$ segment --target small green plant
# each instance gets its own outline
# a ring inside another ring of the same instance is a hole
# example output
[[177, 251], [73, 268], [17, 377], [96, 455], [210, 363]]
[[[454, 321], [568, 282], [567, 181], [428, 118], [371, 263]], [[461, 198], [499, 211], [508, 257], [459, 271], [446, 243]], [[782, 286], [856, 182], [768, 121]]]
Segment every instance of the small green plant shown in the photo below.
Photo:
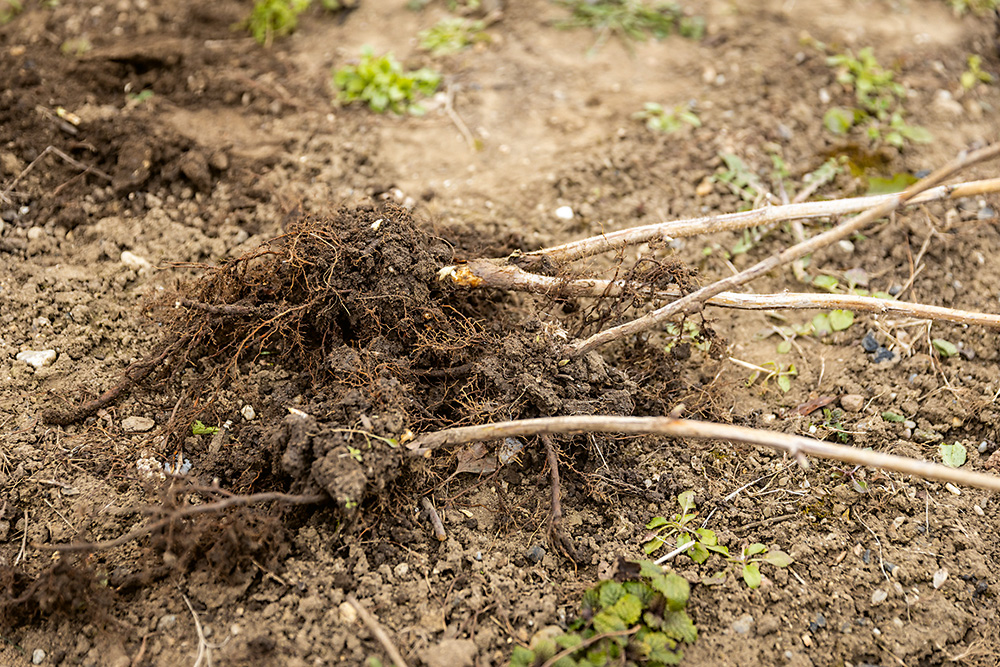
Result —
[[60, 50], [64, 55], [77, 58], [92, 50], [92, 42], [86, 37], [76, 37], [65, 40], [60, 46]]
[[[276, 37], [284, 37], [295, 31], [298, 26], [299, 15], [310, 7], [314, 0], [256, 0], [250, 16], [237, 26], [243, 29], [247, 30], [260, 45], [270, 46]], [[333, 12], [342, 8], [338, 0], [320, 0], [320, 4], [325, 10]]]
[[219, 431], [219, 427], [215, 426], [207, 426], [197, 419], [192, 426], [192, 435], [213, 435]]
[[984, 16], [1000, 7], [998, 0], [948, 0], [948, 4], [950, 5], [957, 16], [960, 16], [970, 12], [977, 16]]
[[981, 70], [982, 58], [978, 54], [968, 55], [967, 64], [967, 70], [963, 72], [960, 78], [960, 83], [965, 90], [971, 90], [980, 84], [988, 84], [992, 83], [993, 79], [992, 75]]
[[138, 93], [127, 93], [126, 98], [129, 103], [136, 106], [140, 105], [145, 102], [154, 97], [154, 92], [148, 89], [144, 89]]
[[545, 663], [562, 667], [622, 664], [656, 667], [679, 664], [683, 658], [682, 644], [693, 644], [697, 638], [697, 629], [685, 610], [690, 594], [690, 587], [687, 581], [676, 573], [666, 573], [648, 560], [635, 563], [623, 563], [615, 580], [602, 581], [584, 594], [578, 619], [569, 625], [568, 631], [554, 637], [536, 640], [531, 648], [515, 647], [510, 660], [510, 667], [539, 667]]
[[758, 378], [763, 377], [762, 385], [765, 389], [769, 380], [774, 379], [776, 384], [782, 392], [787, 393], [791, 388], [791, 380], [798, 374], [796, 366], [790, 363], [786, 368], [774, 361], [769, 361], [758, 366], [744, 362], [741, 364], [751, 368], [752, 372], [748, 379], [747, 384], [749, 386], [754, 384]]
[[835, 69], [837, 81], [846, 87], [853, 90], [857, 106], [852, 108], [836, 107], [829, 109], [824, 115], [823, 122], [825, 127], [834, 134], [845, 134], [854, 127], [862, 127], [872, 143], [887, 143], [901, 149], [907, 141], [925, 143], [931, 140], [931, 134], [923, 127], [909, 125], [904, 121], [903, 101], [906, 97], [906, 88], [895, 80], [895, 73], [882, 67], [876, 58], [872, 47], [864, 47], [856, 56], [850, 51], [828, 57], [827, 64]]
[[10, 22], [19, 14], [23, 11], [23, 3], [19, 0], [0, 0], [0, 25], [4, 25]]
[[957, 443], [950, 445], [943, 443], [939, 444], [939, 451], [944, 465], [954, 468], [958, 468], [965, 464], [967, 457], [967, 451], [964, 445]]
[[828, 335], [832, 333], [845, 330], [853, 324], [854, 318], [853, 311], [839, 309], [824, 313], [820, 313], [813, 317], [811, 322], [813, 335], [820, 337]]
[[958, 354], [958, 349], [956, 345], [944, 339], [938, 338], [934, 338], [931, 342], [934, 350], [942, 357], [951, 357]]
[[442, 20], [430, 28], [418, 33], [419, 44], [422, 49], [436, 56], [454, 54], [476, 43], [488, 42], [490, 38], [485, 32], [485, 22], [453, 17], [449, 17]]
[[415, 101], [419, 95], [432, 95], [440, 83], [441, 77], [439, 73], [427, 68], [406, 72], [391, 54], [375, 57], [370, 47], [364, 47], [360, 62], [356, 65], [349, 65], [335, 70], [333, 74], [333, 85], [337, 92], [337, 100], [345, 104], [360, 101], [368, 104], [369, 108], [376, 112], [381, 113], [387, 110], [397, 114], [422, 115], [426, 110]]
[[821, 425], [824, 428], [836, 434], [836, 439], [841, 443], [845, 444], [850, 442], [850, 437], [845, 426], [842, 421], [844, 412], [836, 408], [823, 408], [823, 415], [824, 419]]
[[632, 114], [634, 119], [645, 121], [646, 126], [651, 130], [666, 133], [673, 133], [681, 129], [686, 125], [697, 127], [701, 127], [701, 121], [690, 104], [679, 104], [670, 109], [665, 109], [662, 105], [652, 102], [646, 102], [642, 111]]
[[864, 470], [862, 466], [856, 466], [850, 470], [837, 468], [833, 474], [840, 477], [843, 481], [849, 481], [853, 490], [860, 494], [864, 494], [868, 492], [868, 485], [866, 481], [860, 478]]
[[712, 176], [714, 181], [726, 184], [729, 189], [748, 204], [753, 205], [759, 196], [767, 191], [760, 179], [738, 156], [728, 153], [720, 153], [719, 157], [723, 160], [724, 168]]
[[719, 545], [714, 531], [702, 527], [694, 528], [690, 525], [698, 515], [695, 511], [694, 492], [690, 490], [676, 496], [681, 511], [668, 519], [662, 516], [653, 518], [646, 526], [649, 532], [643, 546], [645, 554], [650, 555], [667, 544], [667, 540], [676, 536], [676, 547], [680, 548], [692, 542], [696, 543], [685, 552], [695, 563], [702, 564], [707, 560], [712, 552], [728, 556], [727, 548]]
[[665, 347], [665, 352], [670, 353], [677, 344], [682, 342], [691, 345], [691, 346], [704, 352], [708, 352], [711, 346], [711, 341], [704, 337], [700, 329], [696, 323], [690, 320], [684, 320], [682, 327], [674, 323], [668, 323], [665, 328], [666, 333], [673, 338]]
[[629, 39], [643, 42], [650, 35], [657, 39], [662, 39], [675, 32], [684, 37], [696, 40], [703, 38], [705, 26], [704, 19], [697, 16], [688, 16], [679, 5], [671, 2], [647, 2], [643, 0], [556, 0], [556, 3], [569, 9], [572, 15], [569, 19], [556, 23], [557, 27], [569, 29], [583, 27], [590, 28], [598, 33], [597, 40], [591, 50], [598, 50], [610, 36], [616, 36], [627, 44]]
[[[762, 581], [760, 566], [763, 562], [783, 569], [792, 563], [792, 557], [780, 550], [770, 551], [764, 544], [754, 543], [742, 548], [739, 556], [728, 556], [726, 560], [742, 577], [747, 586], [752, 589], [758, 588]], [[708, 585], [724, 583], [728, 567], [710, 577], [703, 579], [702, 583]]]

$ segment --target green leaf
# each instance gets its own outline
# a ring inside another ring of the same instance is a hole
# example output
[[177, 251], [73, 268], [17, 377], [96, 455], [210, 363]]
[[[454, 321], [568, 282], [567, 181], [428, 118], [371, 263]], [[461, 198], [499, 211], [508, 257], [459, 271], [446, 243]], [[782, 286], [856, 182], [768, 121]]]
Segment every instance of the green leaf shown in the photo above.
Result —
[[644, 608], [649, 606], [655, 598], [657, 593], [649, 584], [639, 581], [628, 581], [623, 584], [628, 594], [635, 596], [640, 602]]
[[949, 445], [942, 443], [939, 447], [939, 451], [941, 455], [943, 463], [948, 467], [957, 468], [962, 466], [967, 461], [967, 450], [960, 442], [953, 445]]
[[718, 539], [714, 531], [706, 528], [699, 528], [694, 531], [699, 537], [699, 541], [706, 547], [713, 546], [718, 544]]
[[786, 393], [791, 389], [791, 379], [789, 375], [783, 374], [779, 374], [776, 379], [776, 383], [781, 390]]
[[567, 633], [553, 638], [554, 642], [562, 649], [568, 649], [579, 645], [583, 642], [583, 638], [578, 633]]
[[682, 509], [682, 513], [686, 513], [695, 508], [694, 495], [693, 489], [681, 493], [676, 497]]
[[819, 337], [827, 335], [832, 332], [832, 327], [830, 323], [828, 314], [824, 313], [819, 313], [813, 317], [811, 322], [813, 327], [813, 335]]
[[706, 547], [700, 543], [696, 543], [694, 547], [690, 548], [686, 553], [691, 559], [693, 561], [698, 564], [703, 564], [710, 557], [710, 553]]
[[744, 580], [749, 588], [754, 589], [758, 588], [760, 585], [762, 580], [758, 565], [755, 563], [748, 563], [743, 566], [742, 576]]
[[671, 572], [660, 579], [651, 582], [654, 587], [666, 598], [669, 610], [677, 610], [682, 609], [686, 606], [690, 593], [690, 586], [686, 580], [675, 573]]
[[783, 551], [779, 550], [772, 551], [768, 551], [764, 557], [764, 561], [772, 565], [779, 567], [786, 567], [792, 563], [793, 561], [790, 555]]
[[823, 117], [823, 125], [829, 131], [835, 134], [845, 134], [854, 125], [855, 117], [853, 110], [840, 107], [835, 107], [828, 110]]
[[778, 354], [786, 354], [790, 352], [792, 345], [790, 340], [787, 339], [783, 340], [776, 346], [776, 350]]
[[867, 194], [872, 195], [889, 194], [903, 191], [910, 185], [920, 180], [913, 175], [905, 172], [901, 172], [893, 175], [891, 178], [869, 177]]
[[881, 413], [882, 420], [889, 422], [901, 423], [905, 421], [905, 417], [890, 411], [885, 411]]
[[640, 576], [650, 579], [661, 577], [664, 575], [663, 568], [648, 560], [640, 560], [638, 562], [640, 566]]
[[619, 617], [626, 626], [630, 626], [638, 620], [642, 611], [642, 604], [639, 598], [627, 592], [623, 597], [616, 602], [613, 606], [607, 609], [607, 612]]
[[636, 639], [637, 648], [641, 657], [646, 661], [663, 665], [674, 664], [679, 664], [681, 656], [676, 650], [677, 642], [661, 632], [640, 632]]
[[648, 522], [645, 527], [648, 529], [655, 529], [664, 526], [668, 523], [666, 518], [661, 516], [662, 517], [655, 517]]
[[726, 571], [725, 569], [718, 572], [713, 575], [707, 577], [703, 577], [701, 584], [711, 586], [714, 585], [719, 585], [725, 583], [726, 579]]
[[192, 426], [192, 435], [211, 435], [216, 433], [219, 431], [219, 427], [213, 426], [207, 426], [197, 419]]
[[659, 549], [665, 544], [664, 540], [661, 537], [657, 536], [645, 543], [644, 542], [643, 549], [644, 553], [648, 555], [654, 552]]
[[841, 331], [846, 329], [852, 325], [854, 320], [854, 315], [852, 311], [848, 310], [837, 309], [830, 312], [829, 315], [829, 321], [833, 331]]
[[959, 353], [956, 346], [948, 341], [940, 338], [936, 338], [931, 341], [934, 348], [941, 356], [948, 357], [954, 356]]
[[818, 275], [813, 278], [812, 282], [816, 287], [830, 291], [833, 291], [840, 282], [832, 276], [826, 275]]
[[606, 609], [612, 606], [625, 595], [625, 591], [622, 585], [613, 581], [606, 581], [600, 586], [599, 597], [600, 605], [602, 609]]
[[759, 543], [753, 543], [747, 547], [746, 552], [746, 556], [751, 556], [759, 554], [765, 552], [767, 549], [766, 545]]
[[510, 660], [510, 667], [532, 667], [535, 662], [535, 655], [534, 651], [528, 649], [520, 646], [515, 646], [512, 652]]
[[682, 610], [665, 612], [662, 625], [662, 631], [669, 637], [688, 643], [694, 643], [697, 638], [697, 629], [686, 612]]
[[626, 626], [620, 617], [607, 611], [602, 611], [595, 615], [593, 619], [593, 625], [595, 630], [600, 634], [615, 632], [626, 629]]

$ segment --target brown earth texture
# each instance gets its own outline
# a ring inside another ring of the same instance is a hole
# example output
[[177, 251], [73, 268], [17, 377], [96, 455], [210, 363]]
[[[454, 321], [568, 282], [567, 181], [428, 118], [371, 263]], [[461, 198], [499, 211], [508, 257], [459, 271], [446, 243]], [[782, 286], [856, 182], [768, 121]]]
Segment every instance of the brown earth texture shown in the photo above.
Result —
[[[686, 4], [686, 21], [703, 20], [704, 33], [633, 39], [621, 30], [565, 26], [571, 7], [542, 0], [475, 2], [364, 0], [333, 11], [316, 4], [300, 14], [296, 31], [260, 44], [241, 27], [253, 3], [168, 0], [0, 1], [0, 665], [504, 665], [531, 646], [536, 664], [552, 664], [552, 638], [592, 621], [584, 592], [643, 558], [651, 519], [679, 514], [678, 494], [693, 492], [693, 525], [711, 530], [734, 557], [756, 542], [792, 558], [785, 568], [764, 561], [753, 589], [720, 553], [699, 564], [684, 553], [666, 564], [690, 586], [687, 610], [698, 637], [682, 646], [684, 665], [1000, 665], [1000, 501], [990, 492], [814, 459], [804, 468], [793, 456], [737, 442], [598, 433], [483, 441], [413, 456], [408, 439], [445, 428], [524, 418], [579, 415], [669, 415], [761, 428], [940, 463], [944, 446], [963, 445], [966, 470], [1000, 474], [1000, 338], [989, 328], [856, 312], [852, 323], [820, 336], [811, 310], [743, 311], [711, 307], [681, 323], [624, 338], [586, 355], [564, 358], [564, 344], [646, 312], [641, 298], [606, 302], [451, 287], [440, 269], [477, 257], [503, 257], [627, 227], [779, 204], [804, 191], [812, 201], [852, 197], [908, 181], [1000, 136], [1000, 59], [997, 15], [933, 0], [717, 0]], [[760, 293], [868, 289], [919, 303], [993, 313], [1000, 311], [1000, 198], [989, 195], [904, 208], [796, 267], [775, 270], [745, 288]], [[824, 218], [672, 240], [541, 272], [631, 278], [690, 289], [736, 272], [841, 220]], [[337, 101], [330, 72], [358, 62], [365, 48], [442, 74], [421, 115], [396, 115]], [[873, 84], [911, 133], [892, 138], [889, 115], [874, 138], [861, 122], [837, 134], [829, 109], [859, 106], [848, 67], [827, 59], [869, 48], [892, 81]], [[434, 54], [417, 36], [449, 15], [483, 22], [481, 35], [455, 54]], [[676, 124], [657, 129], [638, 116], [648, 102], [660, 105]], [[632, 647], [606, 664], [663, 664]], [[962, 179], [990, 178], [998, 165], [985, 162], [962, 173]], [[552, 522], [554, 462], [562, 519]], [[556, 664], [605, 664], [580, 652]], [[578, 2], [582, 9], [638, 5]]]

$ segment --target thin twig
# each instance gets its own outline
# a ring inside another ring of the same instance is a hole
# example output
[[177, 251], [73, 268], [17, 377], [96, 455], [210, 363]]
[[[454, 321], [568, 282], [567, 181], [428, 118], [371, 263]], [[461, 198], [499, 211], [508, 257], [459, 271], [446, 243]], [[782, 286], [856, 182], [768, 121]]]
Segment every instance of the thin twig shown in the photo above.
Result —
[[907, 474], [926, 479], [1000, 491], [1000, 477], [945, 466], [900, 456], [880, 453], [788, 434], [723, 424], [665, 417], [635, 417], [611, 415], [579, 415], [529, 419], [447, 429], [419, 436], [407, 445], [413, 455], [429, 457], [435, 449], [476, 441], [489, 441], [512, 437], [523, 437], [547, 434], [606, 432], [639, 435], [656, 434], [674, 437], [741, 441], [783, 451], [797, 458], [807, 455]]
[[[653, 298], [679, 298], [682, 292], [675, 285], [658, 290], [645, 283], [590, 278], [566, 279], [529, 273], [512, 264], [505, 264], [503, 260], [475, 259], [463, 264], [442, 269], [441, 275], [458, 287], [485, 287], [564, 297], [614, 298], [626, 293]], [[705, 301], [710, 306], [750, 310], [795, 309], [845, 309], [882, 314], [893, 313], [916, 318], [1000, 328], [1000, 315], [947, 308], [889, 299], [853, 295], [799, 293], [753, 294], [733, 292], [722, 292]]]
[[596, 643], [604, 639], [614, 637], [629, 635], [636, 633], [642, 628], [641, 624], [636, 625], [627, 629], [602, 633], [596, 635], [558, 653], [544, 663], [541, 667], [551, 667], [556, 664], [559, 660]]
[[24, 169], [13, 180], [0, 194], [0, 200], [9, 201], [9, 195], [20, 180], [27, 174], [47, 155], [51, 153], [56, 155], [71, 165], [86, 172], [94, 173], [96, 175], [107, 181], [113, 181], [113, 177], [99, 169], [84, 164], [76, 160], [54, 146], [48, 146]]
[[380, 643], [396, 667], [408, 667], [402, 656], [376, 618], [352, 595], [347, 597], [347, 602], [355, 609], [362, 620], [375, 637]]
[[446, 541], [447, 537], [444, 527], [439, 515], [434, 506], [428, 497], [425, 496], [421, 498], [421, 506], [428, 512], [436, 539], [440, 542]]
[[676, 315], [689, 314], [699, 311], [708, 299], [747, 283], [774, 269], [817, 251], [847, 237], [863, 228], [875, 220], [885, 216], [920, 193], [934, 186], [965, 167], [1000, 155], [1000, 142], [991, 146], [969, 153], [964, 153], [950, 163], [909, 187], [903, 192], [890, 196], [878, 205], [841, 224], [834, 228], [788, 248], [734, 275], [715, 282], [635, 320], [598, 332], [585, 340], [572, 345], [570, 351], [573, 356], [580, 356], [610, 342], [650, 329]]
[[562, 552], [576, 563], [576, 553], [571, 540], [562, 530], [561, 488], [559, 470], [558, 456], [552, 438], [545, 433], [540, 436], [546, 448], [547, 460], [550, 470], [551, 492], [551, 501], [548, 530], [549, 538], [551, 545]]
[[28, 531], [29, 514], [27, 508], [24, 512], [24, 524], [21, 547], [14, 561], [13, 565], [16, 566], [25, 558], [26, 548], [26, 543]]
[[231, 496], [216, 502], [192, 506], [174, 511], [162, 519], [135, 529], [115, 539], [98, 542], [45, 545], [34, 545], [39, 549], [49, 551], [67, 552], [94, 551], [110, 549], [156, 531], [180, 519], [199, 514], [217, 512], [230, 508], [272, 501], [278, 501], [290, 504], [314, 504], [327, 500], [328, 496], [323, 494], [305, 495], [294, 495], [277, 492], [265, 492], [256, 494]]
[[[525, 255], [542, 255], [556, 262], [568, 262], [633, 245], [637, 245], [656, 239], [669, 240], [722, 231], [732, 231], [775, 222], [841, 215], [855, 213], [893, 202], [898, 195], [888, 194], [819, 202], [795, 203], [715, 216], [665, 222], [613, 232], [531, 252]], [[908, 203], [912, 205], [944, 199], [956, 199], [1000, 191], [1000, 178], [995, 178], [933, 188], [911, 198]]]

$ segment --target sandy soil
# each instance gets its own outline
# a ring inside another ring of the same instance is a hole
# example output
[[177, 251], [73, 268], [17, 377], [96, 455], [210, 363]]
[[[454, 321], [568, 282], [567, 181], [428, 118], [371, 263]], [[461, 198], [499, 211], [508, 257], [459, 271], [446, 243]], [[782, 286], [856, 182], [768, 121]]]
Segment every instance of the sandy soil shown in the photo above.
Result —
[[[453, 293], [436, 280], [437, 268], [464, 258], [504, 255], [655, 221], [739, 210], [751, 203], [711, 176], [724, 172], [723, 154], [737, 155], [778, 201], [832, 156], [850, 162], [815, 198], [863, 195], [871, 178], [934, 169], [963, 149], [997, 140], [998, 86], [964, 91], [958, 81], [972, 53], [998, 78], [997, 29], [992, 17], [956, 17], [943, 1], [707, 2], [705, 39], [595, 43], [592, 31], [556, 29], [567, 10], [540, 0], [506, 5], [487, 30], [490, 40], [455, 55], [434, 58], [418, 48], [416, 34], [450, 13], [442, 1], [411, 12], [402, 1], [368, 0], [339, 15], [309, 9], [296, 33], [265, 49], [236, 29], [250, 3], [164, 0], [68, 1], [26, 4], [0, 36], [0, 664], [190, 665], [207, 649], [220, 665], [390, 664], [381, 646], [345, 603], [351, 595], [378, 618], [410, 665], [503, 665], [540, 630], [575, 619], [584, 590], [614, 573], [619, 558], [639, 558], [649, 519], [676, 512], [676, 494], [694, 489], [700, 515], [731, 550], [758, 541], [794, 557], [788, 569], [764, 567], [762, 586], [752, 591], [732, 572], [719, 586], [700, 583], [722, 565], [679, 559], [673, 567], [693, 584], [689, 610], [700, 636], [685, 652], [685, 665], [996, 665], [1000, 654], [998, 508], [992, 494], [818, 461], [805, 471], [781, 454], [727, 442], [688, 442], [659, 438], [560, 436], [563, 522], [576, 562], [547, 537], [550, 490], [545, 448], [535, 439], [498, 471], [469, 449], [414, 462], [385, 438], [498, 419], [561, 414], [665, 414], [682, 401], [692, 416], [819, 437], [935, 461], [940, 442], [965, 444], [969, 469], [998, 472], [1000, 353], [995, 330], [858, 314], [852, 327], [827, 337], [796, 336], [790, 353], [778, 354], [776, 328], [809, 322], [816, 313], [707, 311], [696, 325], [713, 342], [707, 352], [660, 332], [620, 343], [562, 368], [553, 332], [582, 335], [622, 314], [581, 303], [498, 293]], [[909, 209], [812, 258], [806, 270], [931, 304], [993, 313], [1000, 308], [1000, 237], [996, 196]], [[934, 141], [899, 150], [823, 129], [827, 108], [853, 103], [818, 44], [834, 52], [871, 46], [907, 89], [908, 122], [929, 129]], [[363, 45], [444, 72], [443, 90], [424, 117], [391, 117], [331, 104], [329, 69], [357, 59]], [[791, 244], [794, 230], [778, 225], [731, 255], [742, 234], [721, 232], [651, 249], [675, 281], [705, 284]], [[238, 494], [271, 492], [323, 498], [305, 506], [276, 502], [185, 516], [112, 548], [52, 554], [51, 545], [112, 540], [163, 516]], [[702, 125], [658, 134], [632, 116], [647, 102], [694, 106]], [[788, 393], [757, 381], [729, 358], [798, 368]], [[752, 284], [756, 292], [806, 289], [785, 269]], [[126, 391], [98, 411], [42, 418], [70, 411], [118, 385]], [[444, 520], [445, 540], [436, 539], [421, 498], [431, 499]], [[868, 333], [895, 355], [880, 364], [861, 345]], [[17, 354], [52, 349], [56, 358], [36, 369]], [[228, 315], [185, 306], [182, 299], [234, 306]], [[150, 356], [159, 362], [140, 383], [126, 379]], [[181, 479], [159, 474], [179, 457], [191, 467]], [[231, 427], [216, 434], [192, 434], [192, 421]], [[939, 337], [962, 352], [943, 359], [930, 344]], [[824, 396], [832, 412], [796, 410]], [[996, 164], [971, 169], [968, 178], [995, 175]], [[590, 272], [616, 267], [612, 258], [588, 265]], [[807, 222], [810, 234], [832, 221]]]

